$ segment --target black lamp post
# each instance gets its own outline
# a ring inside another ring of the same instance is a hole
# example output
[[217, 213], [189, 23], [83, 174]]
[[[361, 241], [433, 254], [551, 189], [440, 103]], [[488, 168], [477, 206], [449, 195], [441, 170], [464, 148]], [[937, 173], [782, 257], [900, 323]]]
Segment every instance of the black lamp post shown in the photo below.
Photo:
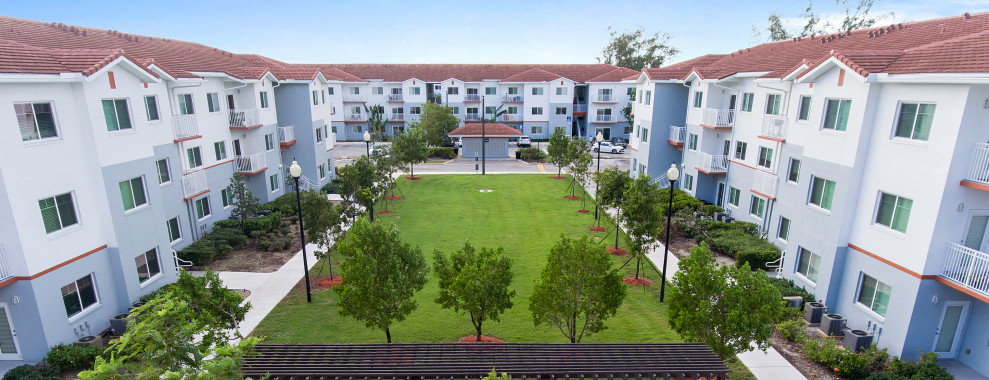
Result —
[[666, 228], [666, 236], [664, 250], [664, 256], [661, 287], [661, 302], [665, 302], [665, 285], [670, 238], [670, 229], [675, 182], [678, 178], [680, 173], [674, 162], [667, 172], [667, 177], [671, 182], [670, 186], [669, 203], [667, 212], [668, 218]]
[[[604, 140], [602, 133], [599, 130], [594, 140], [598, 143], [597, 156], [597, 168], [596, 173], [599, 177], [600, 174], [601, 152], [601, 145]], [[595, 219], [600, 227], [599, 210], [598, 204], [600, 198], [598, 193], [599, 189], [599, 179], [595, 179]]]
[[370, 152], [371, 136], [369, 132], [365, 131], [363, 135], [363, 139], [366, 144], [367, 154], [368, 158], [370, 156]]
[[302, 174], [302, 169], [295, 160], [293, 161], [289, 169], [291, 176], [295, 179], [295, 184], [297, 203], [297, 210], [299, 225], [304, 267], [304, 273], [306, 288], [307, 302], [311, 303], [311, 292], [307, 258], [306, 246], [303, 223], [301, 204], [301, 198], [299, 186], [299, 180]]
[[[482, 117], [481, 123], [482, 129], [481, 148], [481, 174], [484, 175], [486, 174], [486, 145], [487, 139], [485, 131], [486, 123], [486, 119], [483, 115], [486, 113], [482, 113]], [[482, 112], [486, 111], [485, 110], [485, 97], [481, 96], [481, 106]]]

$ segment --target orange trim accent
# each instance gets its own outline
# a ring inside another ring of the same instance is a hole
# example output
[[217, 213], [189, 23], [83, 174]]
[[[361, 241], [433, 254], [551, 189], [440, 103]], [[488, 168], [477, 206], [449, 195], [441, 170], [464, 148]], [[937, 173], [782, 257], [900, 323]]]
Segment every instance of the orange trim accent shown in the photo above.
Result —
[[206, 190], [188, 197], [186, 197], [182, 200], [188, 200], [196, 198], [202, 195], [210, 192], [209, 188], [208, 190], [207, 188]]
[[218, 166], [235, 161], [232, 159], [227, 161], [217, 163], [217, 164], [212, 165], [205, 168], [203, 170], [212, 168]]
[[989, 191], [989, 185], [977, 182], [967, 180], [963, 180], [959, 182], [961, 186], [962, 186], [971, 188], [984, 191]]
[[344, 103], [366, 103], [366, 101], [364, 100], [345, 100], [341, 102]]
[[148, 83], [143, 83], [144, 88], [148, 88]]
[[784, 139], [780, 139], [769, 137], [762, 136], [758, 136], [758, 138], [760, 138], [772, 141], [783, 143], [785, 143], [786, 140]]
[[0, 287], [8, 285], [17, 281], [26, 280], [33, 280], [53, 271], [100, 251], [106, 249], [107, 245], [102, 246], [84, 253], [80, 255], [44, 270], [31, 276], [21, 276], [13, 277], [2, 282], [0, 282]]
[[587, 112], [573, 112], [573, 116], [586, 116]]
[[866, 250], [853, 244], [849, 243], [848, 247], [864, 254], [916, 278], [923, 280], [934, 280], [982, 301], [989, 303], [989, 297], [978, 293], [971, 290], [938, 275], [922, 275], [907, 269]]
[[709, 172], [697, 167], [695, 167], [696, 170], [702, 173], [708, 174], [711, 175], [717, 175], [724, 174], [727, 173], [723, 171], [713, 172]]
[[281, 150], [287, 149], [289, 147], [295, 144], [296, 142], [296, 140], [291, 140], [293, 141], [285, 142], [281, 142], [279, 143]]
[[628, 148], [634, 151], [638, 152], [638, 149], [630, 147]]
[[809, 88], [814, 88], [814, 83], [809, 83]]
[[114, 72], [110, 71], [109, 70], [108, 75], [110, 89], [116, 89], [116, 86]]
[[958, 291], [962, 292], [978, 299], [984, 302], [989, 303], [989, 297], [975, 292], [970, 289], [962, 287], [962, 286], [947, 279], [943, 278], [939, 276], [934, 276], [936, 281], [948, 286]]
[[684, 143], [682, 142], [676, 142], [672, 140], [667, 140], [669, 144], [673, 145], [678, 148], [683, 146]]
[[760, 170], [756, 168], [740, 162], [733, 160], [729, 160], [729, 162], [737, 164], [754, 170]]
[[618, 102], [616, 101], [592, 101], [592, 103], [609, 104], [614, 104]]
[[732, 126], [719, 126], [721, 127], [703, 124], [699, 124], [699, 126], [700, 126], [707, 129], [718, 130], [725, 130], [732, 129]]
[[771, 200], [775, 201], [777, 199], [775, 198], [757, 191], [753, 189], [750, 189], [750, 192], [760, 196], [769, 199], [767, 200]]
[[268, 169], [267, 168], [266, 166], [265, 168], [263, 168], [253, 172], [248, 172], [238, 171], [239, 174], [248, 175], [252, 175], [260, 173]]
[[248, 130], [255, 129], [259, 128], [263, 126], [263, 124], [256, 124], [258, 125], [246, 126], [229, 126], [229, 129], [238, 130]]
[[853, 244], [849, 243], [848, 247], [854, 250], [862, 253], [879, 261], [903, 272], [907, 274], [916, 278], [923, 279], [927, 277], [926, 279], [929, 279], [937, 277], [932, 275], [924, 276], [918, 273], [912, 271], [900, 265], [894, 263], [890, 261], [864, 249]]
[[845, 70], [841, 70], [839, 73], [837, 84], [837, 86], [843, 86], [845, 75]]
[[173, 140], [174, 143], [178, 143], [195, 139], [201, 138], [203, 136], [199, 135], [201, 136], [194, 136], [181, 139]]

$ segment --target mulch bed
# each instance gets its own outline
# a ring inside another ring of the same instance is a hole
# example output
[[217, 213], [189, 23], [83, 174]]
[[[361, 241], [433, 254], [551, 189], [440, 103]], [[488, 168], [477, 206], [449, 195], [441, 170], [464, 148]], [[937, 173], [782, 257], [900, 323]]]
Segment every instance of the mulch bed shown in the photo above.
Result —
[[383, 210], [376, 212], [379, 214], [389, 214], [394, 212], [391, 210], [389, 210], [385, 209], [387, 210]]
[[643, 277], [636, 278], [634, 277], [627, 277], [623, 279], [624, 283], [635, 286], [649, 286], [655, 284], [655, 283]]
[[627, 254], [628, 253], [626, 249], [619, 247], [617, 248], [613, 246], [606, 248], [606, 252], [612, 255], [619, 256], [623, 256]]
[[404, 179], [409, 180], [418, 180], [422, 179], [422, 177], [410, 176], [406, 177], [404, 177]]
[[827, 368], [820, 364], [809, 359], [802, 349], [802, 345], [787, 340], [782, 337], [779, 332], [775, 332], [773, 336], [770, 340], [771, 345], [788, 361], [805, 376], [808, 380], [841, 380], [842, 378], [834, 373], [833, 369]]
[[328, 289], [334, 286], [341, 284], [342, 280], [342, 276], [334, 275], [333, 277], [327, 276], [320, 278], [315, 281], [315, 285], [323, 289]]
[[287, 236], [291, 237], [292, 242], [289, 248], [281, 251], [267, 251], [260, 249], [254, 239], [250, 239], [244, 244], [235, 248], [231, 253], [208, 264], [203, 267], [194, 266], [187, 269], [194, 270], [201, 270], [205, 268], [215, 271], [224, 271], [268, 273], [277, 271], [290, 259], [296, 255], [301, 248], [297, 223], [292, 223], [289, 227], [290, 232]]
[[566, 196], [563, 198], [570, 200], [576, 200], [581, 198], [578, 196]]
[[578, 212], [581, 213], [589, 213], [590, 211], [591, 210], [583, 209], [579, 209]]
[[567, 177], [559, 176], [553, 176], [549, 178], [553, 179], [560, 180], [562, 179], [564, 179]]
[[606, 228], [602, 226], [592, 226], [588, 229], [590, 229], [590, 231], [598, 232], [602, 232], [606, 231]]
[[476, 335], [466, 336], [461, 338], [457, 340], [457, 343], [504, 343], [503, 340], [485, 335], [482, 335], [480, 341], [478, 341]]
[[401, 196], [400, 196], [388, 196], [384, 198], [387, 200], [401, 200], [405, 198]]

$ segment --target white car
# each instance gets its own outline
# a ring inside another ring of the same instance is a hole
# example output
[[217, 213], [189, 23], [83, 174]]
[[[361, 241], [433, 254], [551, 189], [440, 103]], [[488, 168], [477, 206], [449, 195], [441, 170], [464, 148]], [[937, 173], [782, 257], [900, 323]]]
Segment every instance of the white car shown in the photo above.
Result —
[[[608, 142], [601, 142], [600, 145], [600, 151], [605, 152], [616, 153], [616, 154], [620, 153], [624, 153], [625, 149], [624, 147]], [[596, 142], [591, 149], [595, 152], [599, 152], [599, 146]]]
[[517, 146], [520, 147], [531, 147], [531, 138], [527, 136], [522, 136], [518, 138]]

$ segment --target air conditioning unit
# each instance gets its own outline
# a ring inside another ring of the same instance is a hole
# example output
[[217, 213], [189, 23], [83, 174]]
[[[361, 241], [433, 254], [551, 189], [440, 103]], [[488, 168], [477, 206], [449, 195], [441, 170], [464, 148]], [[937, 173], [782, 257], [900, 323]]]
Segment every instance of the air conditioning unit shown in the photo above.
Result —
[[714, 215], [714, 219], [719, 222], [723, 222], [725, 217], [728, 215], [722, 212], [716, 212]]
[[805, 308], [804, 319], [811, 324], [817, 324], [821, 323], [821, 319], [822, 315], [826, 312], [828, 308], [823, 303], [815, 302], [809, 302]]
[[871, 346], [873, 335], [861, 330], [847, 330], [844, 335], [843, 346], [849, 350], [858, 353]]
[[114, 336], [121, 336], [126, 332], [129, 314], [119, 314], [114, 316], [114, 318], [110, 319], [110, 326]]
[[84, 336], [75, 341], [72, 345], [83, 346], [92, 346], [103, 347], [103, 340], [98, 338], [94, 336]]
[[726, 216], [723, 221], [726, 223], [733, 223], [735, 220], [736, 219], [730, 216]]
[[830, 336], [840, 336], [844, 335], [844, 331], [847, 320], [842, 316], [838, 314], [824, 314], [821, 318], [821, 323], [819, 329], [827, 335]]
[[787, 296], [782, 299], [787, 303], [787, 307], [794, 308], [798, 310], [801, 310], [803, 306], [803, 298], [799, 296]]
[[706, 214], [703, 212], [694, 212], [694, 217], [696, 218], [700, 218], [705, 216]]

